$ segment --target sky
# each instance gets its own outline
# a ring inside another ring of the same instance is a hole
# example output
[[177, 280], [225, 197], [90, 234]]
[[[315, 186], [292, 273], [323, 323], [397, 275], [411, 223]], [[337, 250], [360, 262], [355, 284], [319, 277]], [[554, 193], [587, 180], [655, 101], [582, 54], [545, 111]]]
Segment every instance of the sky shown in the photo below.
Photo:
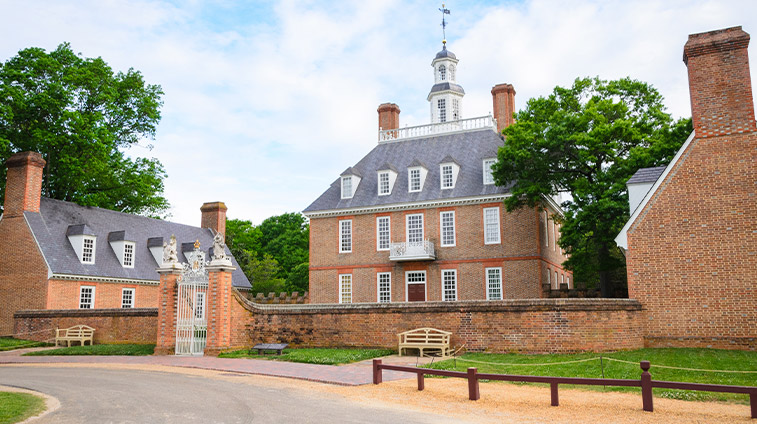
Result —
[[[228, 217], [250, 220], [256, 225], [269, 216], [302, 211], [333, 183], [344, 169], [355, 164], [378, 143], [377, 105], [387, 102], [399, 104], [401, 127], [429, 124], [430, 112], [426, 97], [433, 83], [431, 61], [442, 46], [441, 2], [427, 0], [333, 1], [74, 1], [0, 0], [0, 60], [4, 61], [30, 46], [52, 50], [65, 41], [85, 57], [101, 57], [115, 70], [139, 69], [148, 83], [161, 85], [165, 93], [161, 120], [154, 140], [146, 140], [128, 151], [129, 156], [157, 157], [166, 167], [165, 196], [171, 204], [169, 220], [199, 226], [202, 202], [223, 201], [228, 207]], [[569, 86], [577, 77], [596, 76], [605, 79], [628, 77], [648, 82], [661, 92], [673, 117], [690, 117], [688, 82], [681, 52], [689, 34], [741, 25], [746, 32], [757, 35], [757, 3], [753, 0], [488, 1], [447, 1], [447, 46], [459, 59], [457, 79], [467, 92], [462, 104], [463, 119], [492, 113], [491, 87], [500, 83], [514, 84], [516, 109], [522, 109], [529, 98], [549, 95], [555, 86]], [[756, 81], [756, 63], [752, 60], [752, 81]], [[757, 57], [753, 41], [749, 55]]]

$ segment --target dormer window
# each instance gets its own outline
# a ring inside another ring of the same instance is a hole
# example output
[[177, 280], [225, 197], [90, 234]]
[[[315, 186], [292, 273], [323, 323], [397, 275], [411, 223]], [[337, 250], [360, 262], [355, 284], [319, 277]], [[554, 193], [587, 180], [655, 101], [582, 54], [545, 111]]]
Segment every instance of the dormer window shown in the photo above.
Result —
[[350, 167], [341, 174], [341, 199], [349, 199], [353, 197], [356, 192], [361, 179], [361, 175], [357, 171]]
[[[125, 230], [109, 232], [108, 237], [108, 241], [112, 249], [123, 268], [134, 268], [135, 258], [135, 242], [129, 241]], [[160, 264], [158, 265], [162, 265], [162, 259]]]
[[409, 192], [417, 192], [421, 191], [421, 169], [419, 168], [409, 169]]
[[453, 168], [451, 164], [441, 165], [441, 189], [449, 189], [454, 187], [453, 172]]
[[87, 236], [82, 237], [82, 249], [81, 262], [87, 264], [95, 264], [95, 244], [96, 240], [95, 237]]
[[446, 67], [443, 65], [442, 64], [439, 68], [439, 80], [441, 81], [445, 81], [447, 76], [446, 73]]
[[448, 189], [452, 189], [455, 187], [457, 178], [458, 178], [460, 167], [453, 157], [448, 155], [443, 159], [440, 165], [440, 188], [443, 190]]
[[488, 159], [484, 159], [483, 164], [483, 184], [488, 185], [494, 184], [494, 180], [492, 172], [492, 166], [496, 163], [497, 159], [495, 158], [490, 158]]
[[353, 197], [353, 195], [352, 176], [344, 176], [346, 177], [342, 177], [342, 193], [341, 197], [344, 199]]
[[390, 177], [388, 171], [378, 172], [378, 195], [386, 195], [390, 194]]
[[134, 254], [135, 244], [130, 242], [124, 243], [123, 262], [123, 266], [125, 267], [134, 268]]

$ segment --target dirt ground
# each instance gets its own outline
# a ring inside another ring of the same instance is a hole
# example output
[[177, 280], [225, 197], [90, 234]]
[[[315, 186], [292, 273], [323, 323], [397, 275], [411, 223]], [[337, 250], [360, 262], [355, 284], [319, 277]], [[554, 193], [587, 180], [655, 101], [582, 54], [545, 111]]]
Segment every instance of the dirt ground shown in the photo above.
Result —
[[377, 385], [353, 386], [338, 386], [306, 381], [194, 369], [172, 367], [138, 365], [46, 364], [34, 366], [67, 367], [93, 367], [129, 369], [189, 374], [215, 379], [220, 379], [274, 388], [284, 388], [334, 394], [353, 401], [376, 406], [421, 411], [445, 415], [463, 422], [492, 423], [575, 423], [583, 422], [604, 423], [751, 423], [749, 405], [709, 402], [693, 402], [658, 398], [654, 399], [654, 413], [643, 412], [640, 394], [632, 393], [600, 392], [575, 389], [560, 389], [560, 407], [550, 407], [550, 392], [548, 387], [525, 386], [494, 382], [480, 384], [481, 400], [469, 401], [467, 397], [467, 381], [460, 379], [437, 379], [427, 378], [424, 391], [418, 392], [415, 379], [387, 382]]

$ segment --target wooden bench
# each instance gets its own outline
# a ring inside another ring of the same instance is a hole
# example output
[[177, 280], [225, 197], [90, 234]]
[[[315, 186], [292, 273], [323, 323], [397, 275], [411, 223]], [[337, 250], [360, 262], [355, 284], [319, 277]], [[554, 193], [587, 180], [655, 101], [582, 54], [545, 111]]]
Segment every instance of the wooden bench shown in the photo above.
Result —
[[88, 339], [91, 346], [93, 343], [93, 336], [95, 329], [85, 325], [77, 325], [72, 327], [64, 329], [56, 329], [56, 333], [55, 342], [57, 347], [59, 343], [64, 341], [67, 342], [67, 346], [70, 347], [72, 341], [79, 341], [83, 347]]
[[398, 334], [398, 344], [399, 356], [402, 356], [403, 349], [418, 349], [422, 358], [424, 355], [424, 350], [431, 349], [440, 351], [442, 359], [451, 356], [450, 337], [452, 333], [432, 328], [420, 328], [403, 332]]
[[285, 343], [279, 343], [277, 344], [259, 344], [255, 345], [252, 349], [256, 349], [258, 351], [258, 355], [265, 354], [265, 350], [273, 350], [277, 351], [277, 355], [281, 355], [283, 350], [289, 345]]

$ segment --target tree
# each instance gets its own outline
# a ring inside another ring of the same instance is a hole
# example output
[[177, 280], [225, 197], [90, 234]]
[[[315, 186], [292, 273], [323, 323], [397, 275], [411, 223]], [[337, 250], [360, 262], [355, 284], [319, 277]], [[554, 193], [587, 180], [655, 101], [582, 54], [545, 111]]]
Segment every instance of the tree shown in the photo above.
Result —
[[284, 278], [299, 265], [309, 261], [309, 226], [304, 217], [298, 213], [284, 213], [284, 214], [267, 218], [256, 228], [260, 233], [260, 237], [256, 240], [255, 251], [259, 259], [264, 254], [268, 254], [277, 260], [283, 270], [277, 277]]
[[606, 298], [613, 294], [611, 275], [624, 266], [623, 257], [613, 252], [615, 237], [629, 217], [628, 196], [625, 184], [632, 174], [641, 167], [658, 166], [669, 162], [692, 130], [690, 118], [674, 121], [665, 111], [662, 96], [650, 85], [627, 78], [615, 81], [585, 78], [576, 80], [571, 88], [556, 87], [551, 95], [529, 100], [525, 109], [516, 114], [516, 123], [503, 130], [506, 140], [498, 153], [498, 160], [493, 169], [497, 185], [515, 184], [510, 188], [513, 195], [504, 201], [509, 211], [522, 207], [540, 207], [544, 196], [552, 196], [562, 192], [569, 192], [572, 199], [563, 203], [562, 233], [559, 244], [570, 257], [564, 265], [574, 272], [574, 280], [595, 278]]
[[[100, 58], [84, 58], [74, 53], [67, 42], [48, 53], [40, 48], [29, 48], [19, 51], [18, 55], [0, 64], [0, 160], [5, 161], [11, 154], [21, 151], [36, 151], [42, 154], [47, 163], [44, 170], [42, 192], [44, 196], [90, 206], [96, 206], [131, 213], [159, 216], [167, 211], [168, 203], [163, 196], [163, 180], [166, 176], [163, 166], [157, 159], [139, 158], [133, 159], [124, 154], [125, 150], [145, 139], [153, 139], [160, 116], [162, 90], [160, 86], [145, 83], [140, 72], [131, 69], [116, 73]], [[5, 167], [0, 167], [0, 179], [5, 180]], [[4, 194], [4, 185], [0, 190], [0, 196]]]

